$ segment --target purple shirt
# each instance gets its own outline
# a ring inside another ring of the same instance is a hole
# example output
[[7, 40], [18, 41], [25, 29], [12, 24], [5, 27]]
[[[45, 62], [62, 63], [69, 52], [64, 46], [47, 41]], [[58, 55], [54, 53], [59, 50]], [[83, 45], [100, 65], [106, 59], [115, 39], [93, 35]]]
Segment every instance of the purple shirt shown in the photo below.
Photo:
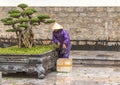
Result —
[[58, 30], [57, 32], [53, 31], [53, 40], [56, 45], [59, 41], [60, 43], [60, 50], [62, 48], [63, 44], [65, 44], [67, 48], [67, 50], [70, 50], [71, 49], [70, 38], [68, 32], [62, 29]]

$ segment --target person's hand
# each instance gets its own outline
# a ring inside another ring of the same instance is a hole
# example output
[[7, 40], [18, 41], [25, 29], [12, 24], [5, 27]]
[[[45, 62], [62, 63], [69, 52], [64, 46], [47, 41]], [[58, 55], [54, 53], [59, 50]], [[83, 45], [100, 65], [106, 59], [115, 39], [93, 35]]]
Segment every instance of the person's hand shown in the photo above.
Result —
[[57, 45], [60, 46], [60, 42], [58, 42]]
[[66, 48], [66, 45], [64, 44], [63, 43], [63, 48], [67, 49]]

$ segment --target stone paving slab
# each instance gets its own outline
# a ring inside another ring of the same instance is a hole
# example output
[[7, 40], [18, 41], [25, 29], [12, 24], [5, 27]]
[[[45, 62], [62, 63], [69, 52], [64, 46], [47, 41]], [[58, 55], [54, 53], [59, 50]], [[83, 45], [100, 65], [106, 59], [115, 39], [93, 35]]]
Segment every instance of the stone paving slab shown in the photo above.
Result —
[[93, 56], [102, 55], [107, 55], [109, 58], [109, 56], [113, 56], [120, 57], [120, 52], [118, 51], [91, 51], [77, 50], [72, 50], [70, 53], [70, 57], [72, 57], [76, 55], [79, 56], [91, 56], [95, 55]]
[[76, 65], [98, 65], [96, 66], [100, 65], [105, 66], [103, 65], [112, 66], [120, 66], [120, 52], [118, 51], [87, 51], [79, 50], [81, 51], [76, 50], [72, 50], [70, 53], [70, 58], [74, 59], [73, 60], [73, 64]]
[[75, 59], [92, 59], [105, 60], [120, 60], [120, 52], [118, 51], [81, 51], [73, 50], [75, 51], [71, 51], [70, 54], [70, 58]]
[[47, 75], [46, 78], [41, 80], [36, 77], [33, 75], [32, 74], [28, 76], [24, 75], [24, 74], [20, 76], [17, 74], [16, 73], [14, 77], [13, 75], [11, 76], [6, 76], [4, 77], [3, 75], [2, 84], [3, 85], [120, 85], [120, 68], [118, 67], [86, 67], [80, 66], [76, 66], [74, 67], [73, 67], [71, 72], [69, 73], [64, 73], [52, 72]]

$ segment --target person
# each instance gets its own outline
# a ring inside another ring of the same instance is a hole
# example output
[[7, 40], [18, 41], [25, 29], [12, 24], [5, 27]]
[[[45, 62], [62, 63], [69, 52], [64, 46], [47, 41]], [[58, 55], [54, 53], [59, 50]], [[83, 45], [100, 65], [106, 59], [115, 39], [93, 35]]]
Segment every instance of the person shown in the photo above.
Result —
[[65, 30], [64, 30], [62, 26], [56, 22], [55, 22], [52, 27], [53, 31], [52, 34], [53, 42], [57, 45], [58, 45], [59, 48], [58, 49], [59, 58], [69, 58], [69, 55], [71, 47], [70, 38], [68, 32]]

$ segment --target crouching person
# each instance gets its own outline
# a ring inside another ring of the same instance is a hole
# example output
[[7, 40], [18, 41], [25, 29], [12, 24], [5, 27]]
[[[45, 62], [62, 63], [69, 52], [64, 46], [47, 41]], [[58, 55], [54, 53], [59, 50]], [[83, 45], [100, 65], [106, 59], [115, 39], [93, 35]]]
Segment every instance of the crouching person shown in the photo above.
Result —
[[52, 34], [53, 38], [53, 42], [57, 45], [58, 45], [59, 49], [58, 47], [59, 58], [69, 58], [70, 51], [71, 47], [70, 38], [68, 32], [65, 30], [64, 30], [62, 26], [55, 22], [53, 26], [52, 25], [53, 33]]

